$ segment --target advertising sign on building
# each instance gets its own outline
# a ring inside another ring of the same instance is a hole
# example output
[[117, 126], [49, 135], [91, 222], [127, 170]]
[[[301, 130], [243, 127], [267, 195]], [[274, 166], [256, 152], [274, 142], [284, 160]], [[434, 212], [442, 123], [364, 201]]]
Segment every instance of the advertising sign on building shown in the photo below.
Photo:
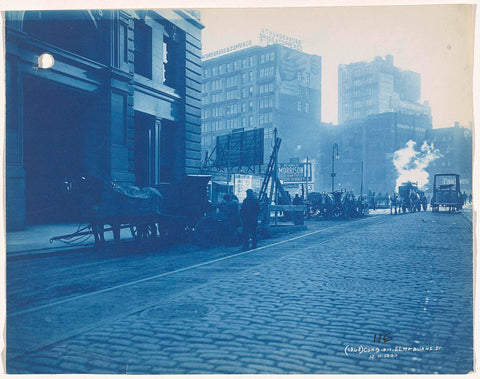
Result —
[[[306, 163], [278, 163], [278, 175], [279, 179], [285, 182], [291, 183], [292, 182], [298, 183], [302, 183], [306, 181], [311, 181], [312, 179], [311, 172], [312, 174], [311, 163], [308, 163], [308, 168]], [[308, 173], [305, 172], [307, 168]]]

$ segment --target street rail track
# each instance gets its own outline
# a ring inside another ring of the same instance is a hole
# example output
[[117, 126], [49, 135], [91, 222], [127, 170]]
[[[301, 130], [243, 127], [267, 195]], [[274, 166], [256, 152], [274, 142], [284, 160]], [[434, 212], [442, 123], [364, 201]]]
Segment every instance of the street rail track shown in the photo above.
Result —
[[[10, 317], [37, 311], [53, 306], [65, 303], [71, 301], [107, 292], [157, 279], [198, 268], [245, 255], [249, 255], [257, 252], [278, 246], [284, 245], [294, 241], [298, 241], [311, 236], [319, 234], [328, 230], [352, 225], [361, 222], [371, 221], [378, 216], [372, 216], [372, 218], [352, 221], [345, 223], [330, 226], [304, 234], [276, 242], [250, 250], [239, 252], [215, 259], [174, 270], [136, 280], [134, 280], [117, 285], [83, 294], [70, 297], [57, 301], [52, 302], [20, 311], [17, 311], [9, 314]], [[336, 236], [323, 240], [319, 243], [300, 249], [291, 252], [288, 254], [293, 254], [300, 250], [304, 250], [329, 242], [333, 239], [338, 238], [337, 234]]]
[[[357, 225], [361, 224], [365, 227], [376, 223], [388, 221], [388, 217], [380, 216], [371, 216], [367, 218], [341, 223], [336, 223], [323, 228], [271, 243], [251, 250], [239, 252], [199, 263], [149, 276], [140, 279], [132, 280], [105, 288], [74, 296], [13, 312], [8, 314], [10, 328], [20, 328], [23, 322], [30, 324], [39, 322], [37, 327], [42, 330], [51, 330], [36, 341], [30, 340], [23, 350], [9, 352], [9, 359], [14, 359], [42, 349], [105, 324], [169, 301], [169, 299], [181, 293], [185, 293], [206, 285], [210, 285], [221, 278], [215, 277], [203, 283], [188, 283], [178, 291], [168, 292], [160, 299], [150, 300], [149, 293], [151, 286], [155, 286], [155, 293], [162, 290], [164, 285], [168, 290], [168, 279], [178, 275], [179, 279], [175, 284], [181, 283], [181, 274], [194, 270], [208, 269], [217, 264], [225, 263], [244, 256], [258, 257], [258, 262], [254, 265], [249, 260], [249, 265], [241, 270], [253, 270], [257, 267], [268, 262], [322, 245], [345, 236], [346, 233], [358, 230]], [[121, 311], [101, 309], [102, 297], [106, 295], [112, 296], [116, 292], [116, 297], [128, 299], [126, 308], [120, 306]], [[86, 320], [83, 326], [81, 321], [77, 321], [78, 325], [69, 323], [69, 317], [74, 318], [76, 308], [81, 307], [85, 309], [91, 306], [98, 320]], [[63, 323], [70, 324], [63, 332], [60, 327], [46, 322], [58, 314]], [[224, 276], [238, 271], [238, 265], [231, 264], [216, 273], [224, 271]], [[128, 307], [128, 303], [135, 297], [135, 292], [143, 295], [143, 300]], [[311, 237], [323, 237], [320, 242], [312, 243]], [[275, 257], [271, 256], [272, 248], [276, 252]], [[10, 346], [16, 345], [10, 342]]]

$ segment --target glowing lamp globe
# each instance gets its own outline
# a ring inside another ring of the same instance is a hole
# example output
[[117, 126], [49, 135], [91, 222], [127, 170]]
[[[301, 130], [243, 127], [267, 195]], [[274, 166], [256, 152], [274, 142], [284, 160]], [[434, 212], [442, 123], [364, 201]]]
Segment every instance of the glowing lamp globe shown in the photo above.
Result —
[[47, 53], [45, 53], [38, 57], [38, 67], [43, 69], [47, 69], [52, 67], [53, 66], [55, 62], [54, 58], [51, 54]]

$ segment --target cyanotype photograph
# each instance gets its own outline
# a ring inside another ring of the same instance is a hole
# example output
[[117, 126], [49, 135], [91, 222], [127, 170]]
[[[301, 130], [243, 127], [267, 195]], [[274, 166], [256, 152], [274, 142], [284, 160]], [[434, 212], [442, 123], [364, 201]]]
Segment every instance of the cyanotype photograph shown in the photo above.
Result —
[[166, 6], [160, 2], [150, 9], [44, 9], [7, 10], [3, 13], [5, 96], [5, 149], [6, 313], [4, 365], [7, 374], [211, 375], [216, 374], [466, 374], [474, 371], [473, 318], [474, 259], [473, 108], [474, 5], [430, 5], [189, 8]]

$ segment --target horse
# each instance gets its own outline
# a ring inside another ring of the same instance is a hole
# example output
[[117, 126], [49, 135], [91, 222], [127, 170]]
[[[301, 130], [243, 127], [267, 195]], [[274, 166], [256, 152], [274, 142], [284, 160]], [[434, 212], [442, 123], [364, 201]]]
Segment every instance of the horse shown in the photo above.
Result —
[[[146, 187], [142, 189], [134, 186], [120, 186], [111, 181], [91, 176], [82, 176], [77, 179], [65, 179], [65, 189], [71, 193], [73, 198], [79, 198], [81, 203], [81, 216], [84, 221], [89, 223], [95, 240], [95, 246], [101, 246], [105, 244], [105, 224], [110, 225], [115, 242], [120, 241], [120, 232], [122, 224], [130, 224], [135, 227], [135, 221], [143, 221], [138, 217], [160, 214], [163, 206], [162, 196], [156, 188]], [[150, 223], [150, 229], [149, 233], [156, 234], [156, 226]], [[137, 227], [144, 224], [140, 222]]]

